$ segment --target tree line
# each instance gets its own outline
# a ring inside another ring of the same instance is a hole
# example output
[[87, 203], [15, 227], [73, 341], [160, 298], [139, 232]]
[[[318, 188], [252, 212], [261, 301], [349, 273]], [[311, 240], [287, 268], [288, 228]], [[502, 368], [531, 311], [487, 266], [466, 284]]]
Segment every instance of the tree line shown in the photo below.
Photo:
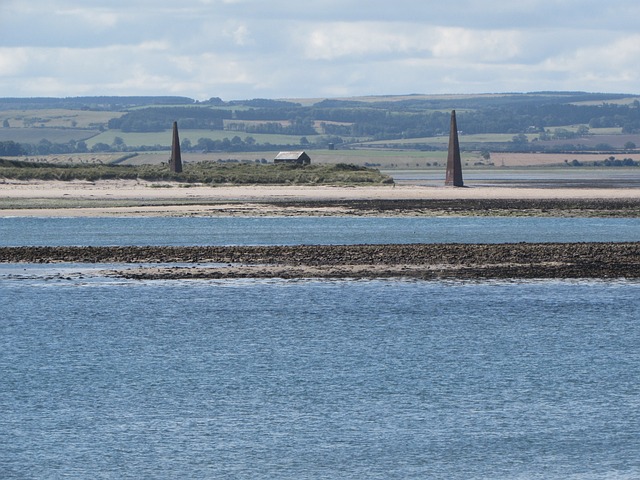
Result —
[[[178, 120], [181, 129], [200, 129], [223, 130], [225, 120], [233, 120], [235, 130], [250, 133], [271, 133], [295, 135], [327, 134], [352, 137], [365, 137], [375, 140], [428, 137], [444, 134], [449, 129], [449, 110], [429, 110], [415, 102], [391, 104], [387, 102], [361, 104], [351, 101], [331, 101], [305, 107], [285, 102], [275, 102], [275, 106], [264, 107], [226, 108], [201, 106], [181, 107], [154, 107], [132, 110], [121, 117], [110, 120], [107, 127], [125, 132], [155, 132], [170, 129], [174, 120]], [[624, 133], [640, 133], [640, 103], [636, 101], [631, 104], [578, 105], [571, 103], [516, 103], [490, 104], [481, 108], [460, 110], [458, 114], [458, 125], [468, 134], [479, 134], [541, 132], [548, 128], [577, 124], [587, 125], [591, 128], [614, 127], [621, 128]], [[321, 126], [321, 132], [314, 127], [318, 121]]]
[[[238, 132], [240, 136], [218, 141], [202, 139], [202, 145], [190, 146], [204, 150], [236, 149], [240, 146], [253, 149], [255, 142], [247, 139], [253, 134], [278, 134], [304, 137], [312, 145], [373, 140], [417, 139], [448, 134], [451, 110], [456, 108], [459, 128], [466, 134], [513, 134], [513, 141], [500, 147], [523, 151], [544, 150], [544, 146], [527, 142], [525, 134], [539, 134], [541, 139], [567, 139], [567, 149], [571, 149], [570, 140], [585, 133], [560, 128], [567, 125], [582, 125], [582, 129], [610, 127], [620, 128], [623, 133], [640, 133], [640, 104], [638, 100], [624, 104], [616, 103], [623, 95], [570, 92], [540, 92], [532, 94], [462, 96], [457, 98], [411, 96], [400, 100], [361, 101], [357, 100], [324, 100], [308, 106], [282, 100], [257, 99], [225, 102], [216, 97], [201, 102], [181, 97], [82, 97], [63, 99], [0, 99], [0, 110], [5, 106], [84, 106], [81, 108], [120, 108], [125, 114], [108, 121], [108, 128], [125, 132], [157, 132], [169, 130], [175, 120], [181, 129], [224, 130]], [[88, 148], [85, 142], [53, 143], [43, 140], [35, 144], [2, 143], [0, 151], [2, 155], [61, 153], [83, 153], [87, 151], [122, 151], [126, 146], [121, 143], [110, 145], [100, 143]], [[414, 148], [431, 148], [417, 140]], [[149, 149], [167, 148], [152, 144]], [[148, 147], [135, 147], [142, 151]]]

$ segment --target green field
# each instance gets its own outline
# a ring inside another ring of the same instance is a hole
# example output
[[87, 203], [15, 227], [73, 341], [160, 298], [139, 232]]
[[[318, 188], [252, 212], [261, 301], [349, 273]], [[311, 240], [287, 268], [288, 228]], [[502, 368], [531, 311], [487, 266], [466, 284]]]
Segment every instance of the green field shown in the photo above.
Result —
[[[37, 144], [44, 139], [50, 142], [66, 144], [70, 141], [85, 141], [89, 150], [97, 143], [112, 145], [116, 137], [121, 138], [128, 147], [156, 146], [168, 148], [171, 143], [171, 131], [141, 133], [116, 130], [107, 130], [103, 132], [86, 129], [38, 127], [34, 128], [0, 128], [0, 141], [13, 141], [18, 143]], [[242, 132], [215, 130], [184, 130], [179, 131], [181, 140], [188, 139], [195, 147], [200, 137], [215, 140], [231, 139], [236, 136], [244, 141], [248, 137], [252, 137], [256, 143], [264, 145], [286, 145], [295, 150], [304, 148], [300, 143], [301, 136], [269, 134], [248, 134]], [[443, 136], [371, 141], [363, 141], [359, 144], [363, 147], [394, 147], [401, 148], [418, 144], [428, 145], [445, 148], [448, 142], [448, 134]], [[462, 134], [459, 138], [461, 146], [472, 145], [476, 147], [483, 143], [507, 143], [513, 140], [514, 134], [488, 134], [468, 135]], [[608, 140], [605, 136], [620, 135], [620, 128], [589, 129], [595, 141], [601, 135], [604, 143]], [[557, 128], [574, 132], [579, 128], [576, 124]], [[525, 134], [530, 142], [538, 139], [539, 134]], [[314, 136], [307, 136], [308, 141], [312, 143], [318, 138]], [[550, 129], [552, 134], [555, 129]], [[374, 152], [370, 155], [378, 155]]]
[[57, 128], [96, 128], [100, 125], [106, 126], [110, 119], [120, 117], [124, 112], [80, 110], [54, 109], [36, 109], [32, 110], [12, 110], [0, 111], [0, 124], [7, 120], [12, 128], [36, 127]]
[[[208, 103], [180, 97], [84, 97], [60, 99], [0, 99], [0, 144], [0, 154], [42, 157], [58, 152], [56, 161], [86, 162], [83, 152], [94, 150], [115, 153], [116, 161], [127, 153], [145, 153], [125, 162], [158, 164], [166, 161], [172, 137], [169, 127], [174, 120], [180, 125], [180, 139], [191, 143], [191, 149], [185, 148], [183, 153], [188, 159], [222, 160], [271, 161], [278, 150], [305, 150], [312, 152], [313, 163], [347, 163], [380, 165], [386, 168], [428, 168], [443, 162], [448, 140], [449, 112], [454, 108], [459, 114], [460, 143], [465, 161], [474, 166], [480, 159], [479, 151], [490, 152], [491, 158], [514, 152], [551, 155], [564, 152], [569, 156], [582, 152], [624, 156], [640, 153], [640, 122], [637, 117], [640, 97], [624, 94], [591, 94], [584, 92], [540, 92], [521, 94], [439, 95], [411, 95], [332, 98], [286, 99], [295, 103], [264, 99], [225, 102], [219, 99]], [[296, 135], [246, 133], [244, 129], [292, 133]], [[315, 150], [326, 146], [331, 142], [339, 149], [334, 151]], [[167, 128], [159, 132], [124, 132], [120, 129], [141, 131]], [[124, 116], [123, 120], [110, 124], [118, 129], [108, 129], [109, 121]], [[542, 126], [547, 130], [542, 140], [537, 132]], [[197, 145], [200, 138], [209, 140], [208, 144]], [[499, 132], [467, 135], [465, 132]], [[499, 160], [496, 164], [509, 165], [509, 161]], [[195, 152], [212, 151], [203, 157]], [[583, 129], [588, 125], [607, 127]], [[583, 128], [580, 138], [573, 134]], [[204, 109], [225, 111], [208, 113]]]
[[[194, 147], [200, 138], [205, 138], [213, 140], [222, 140], [225, 138], [231, 139], [236, 136], [240, 138], [244, 141], [247, 137], [251, 137], [258, 143], [263, 144], [268, 143], [276, 145], [300, 145], [300, 136], [284, 135], [258, 134], [247, 134], [244, 132], [240, 132], [216, 130], [188, 130], [182, 129], [179, 133], [181, 141], [188, 139]], [[87, 143], [88, 147], [90, 148], [97, 143], [103, 143], [111, 145], [116, 137], [120, 137], [127, 146], [152, 146], [157, 145], [167, 147], [171, 146], [172, 134], [171, 130], [167, 130], [163, 132], [137, 133], [122, 132], [118, 130], [108, 130], [90, 139]], [[314, 137], [309, 137], [311, 142]]]
[[[370, 142], [361, 142], [365, 145], [377, 146], [386, 145], [395, 145], [400, 146], [404, 145], [421, 144], [447, 146], [449, 139], [448, 135], [441, 135], [443, 136], [430, 137], [412, 138], [392, 140], [385, 140]], [[488, 134], [466, 135], [462, 134], [458, 136], [461, 145], [466, 143], [470, 144], [485, 143], [501, 143], [510, 142], [514, 136], [513, 134]], [[527, 138], [531, 141], [536, 138], [538, 138], [538, 134], [528, 134]]]
[[65, 144], [71, 141], [86, 141], [97, 134], [97, 130], [66, 128], [0, 128], [0, 142], [5, 141], [13, 141], [17, 143], [37, 144], [44, 139], [52, 143], [58, 143]]

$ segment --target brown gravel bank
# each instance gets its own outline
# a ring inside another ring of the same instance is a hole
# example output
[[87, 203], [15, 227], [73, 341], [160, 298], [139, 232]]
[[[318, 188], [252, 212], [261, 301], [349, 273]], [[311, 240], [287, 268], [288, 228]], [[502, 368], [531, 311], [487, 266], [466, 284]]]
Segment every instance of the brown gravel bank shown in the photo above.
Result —
[[[105, 273], [127, 278], [146, 279], [231, 278], [380, 278], [392, 277], [425, 278], [640, 278], [640, 242], [624, 243], [458, 244], [364, 245], [334, 246], [172, 247], [0, 247], [0, 262], [17, 262], [158, 263], [193, 263], [193, 266], [138, 266]], [[207, 262], [226, 265], [221, 267], [207, 266]]]
[[283, 201], [263, 204], [265, 209], [279, 207], [285, 215], [288, 211], [295, 213], [297, 208], [304, 207], [304, 214], [316, 212], [340, 212], [344, 215], [379, 216], [526, 216], [549, 217], [614, 217], [635, 218], [640, 217], [640, 199], [625, 198], [539, 199], [498, 199], [486, 198], [484, 199], [412, 199], [369, 199], [342, 201], [305, 201], [304, 203]]
[[62, 199], [22, 199], [0, 198], [0, 218], [8, 216], [66, 217], [153, 216], [201, 217], [218, 216], [361, 216], [374, 217], [385, 216], [392, 217], [405, 216], [428, 217], [443, 216], [598, 217], [640, 218], [640, 198], [468, 198], [464, 199], [450, 198], [438, 198], [390, 199], [380, 198], [304, 200], [276, 199], [254, 201], [187, 199], [174, 200], [166, 199], [111, 200], [103, 199], [76, 199], [71, 197]]

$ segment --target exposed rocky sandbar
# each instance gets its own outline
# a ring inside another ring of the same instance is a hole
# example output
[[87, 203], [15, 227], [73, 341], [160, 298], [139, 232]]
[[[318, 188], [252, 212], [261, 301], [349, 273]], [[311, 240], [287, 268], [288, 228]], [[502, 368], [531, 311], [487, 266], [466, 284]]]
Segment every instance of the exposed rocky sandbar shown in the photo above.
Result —
[[168, 266], [140, 265], [106, 272], [111, 275], [140, 279], [239, 278], [379, 278], [397, 277], [430, 279], [435, 278], [640, 278], [640, 242], [621, 243], [528, 243], [506, 244], [429, 244], [285, 246], [197, 246], [193, 247], [131, 246], [105, 247], [0, 247], [0, 262], [28, 262], [33, 263], [66, 262], [152, 264], [193, 264], [193, 266]]

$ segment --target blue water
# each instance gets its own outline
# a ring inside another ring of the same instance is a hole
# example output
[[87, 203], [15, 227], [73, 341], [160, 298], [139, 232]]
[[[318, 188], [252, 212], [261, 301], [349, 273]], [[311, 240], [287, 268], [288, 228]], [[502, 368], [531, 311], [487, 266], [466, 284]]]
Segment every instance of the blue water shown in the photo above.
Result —
[[77, 266], [4, 265], [0, 285], [3, 312], [0, 321], [0, 478], [67, 478], [410, 479], [635, 479], [640, 477], [640, 283], [627, 281], [453, 282], [267, 280], [135, 282], [71, 272]]
[[[510, 169], [465, 169], [464, 176], [464, 183], [468, 186], [487, 186], [536, 187], [547, 188], [551, 187], [592, 188], [640, 188], [640, 172], [637, 168], [613, 169], [609, 168], [587, 169], [564, 169], [560, 171], [552, 169]], [[391, 175], [396, 183], [401, 184], [432, 186], [441, 186], [444, 179], [442, 172], [419, 170], [390, 170], [383, 173]]]
[[[640, 281], [437, 282], [385, 280], [373, 281], [262, 280], [192, 281], [128, 281], [100, 275], [98, 271], [123, 265], [67, 264], [0, 264], [0, 478], [69, 478], [408, 479], [564, 479], [640, 479]], [[219, 245], [559, 241], [640, 241], [640, 221], [634, 219], [454, 218], [293, 218], [1, 218], [0, 245]]]
[[281, 245], [314, 244], [454, 243], [500, 243], [523, 242], [640, 241], [640, 218], [614, 218], [462, 217], [424, 218], [290, 217], [132, 218], [38, 218], [16, 217], [12, 218], [0, 218], [0, 246], [47, 245]]

